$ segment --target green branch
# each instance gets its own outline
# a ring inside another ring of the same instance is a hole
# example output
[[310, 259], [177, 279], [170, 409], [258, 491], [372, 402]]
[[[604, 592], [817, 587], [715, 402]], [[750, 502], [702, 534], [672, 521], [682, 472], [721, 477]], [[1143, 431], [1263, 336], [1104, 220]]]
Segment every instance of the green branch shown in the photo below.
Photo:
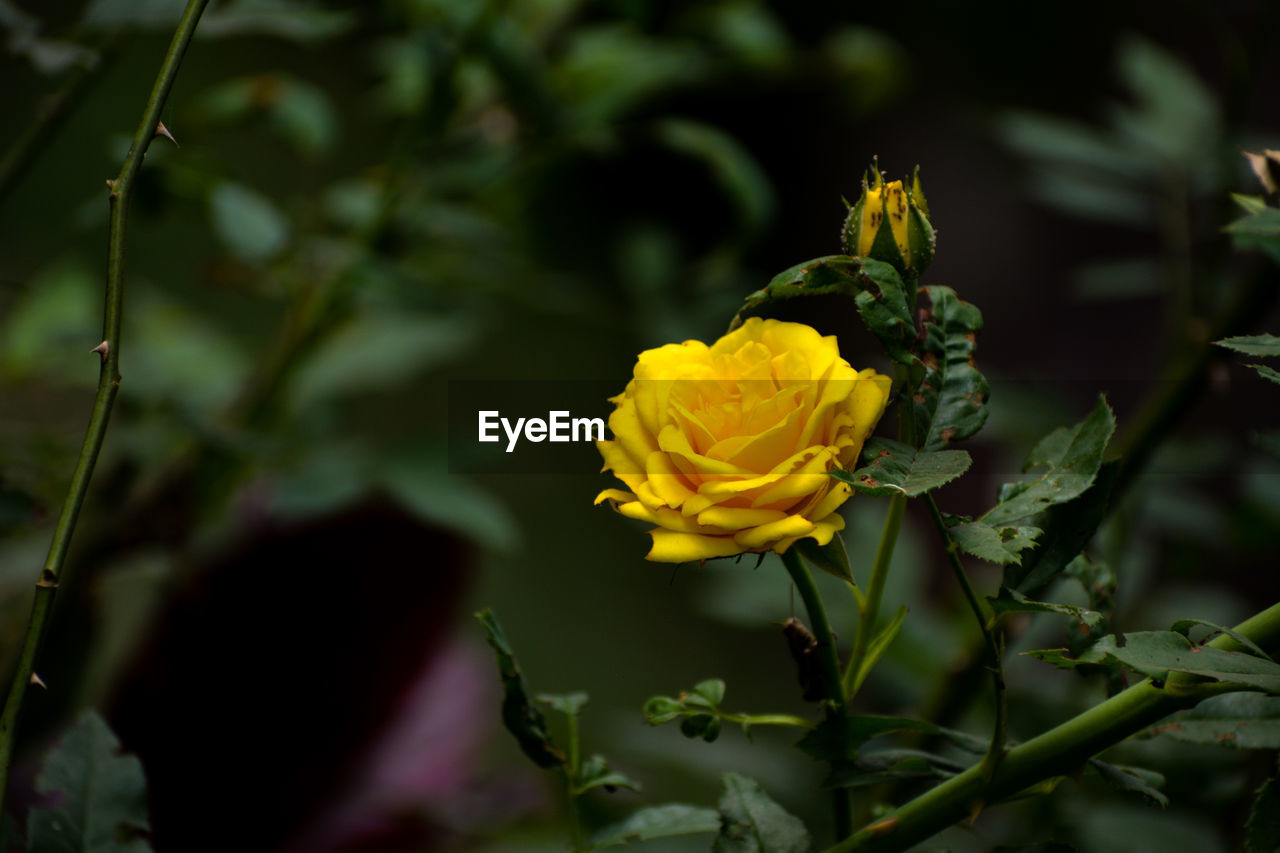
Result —
[[[827, 710], [828, 719], [838, 720], [844, 717], [846, 710], [846, 699], [842, 683], [839, 660], [833, 636], [824, 606], [812, 577], [795, 548], [789, 548], [780, 556], [805, 605], [817, 643], [817, 651]], [[845, 839], [852, 831], [852, 816], [848, 790], [836, 789], [833, 793], [833, 806], [837, 839]]]
[[1007, 700], [1002, 663], [1002, 649], [992, 630], [991, 615], [977, 597], [964, 569], [957, 544], [951, 535], [933, 497], [930, 493], [925, 497], [931, 516], [943, 542], [946, 555], [978, 624], [991, 664], [993, 679], [995, 707], [995, 719], [991, 743], [979, 769], [983, 778], [990, 780], [1003, 757], [1007, 732]]
[[[1005, 799], [1041, 781], [1075, 772], [1091, 757], [1151, 725], [1175, 711], [1192, 706], [1205, 696], [1226, 691], [1224, 684], [1197, 682], [1193, 676], [1172, 674], [1163, 688], [1156, 688], [1149, 678], [1041, 735], [1008, 751], [989, 781], [984, 779], [982, 765], [977, 765], [931, 789], [850, 838], [831, 847], [826, 853], [888, 853], [907, 849], [972, 814], [976, 808]], [[1280, 603], [1237, 625], [1234, 630], [1268, 650], [1280, 645]], [[1222, 634], [1209, 645], [1226, 650], [1243, 650], [1231, 637]]]
[[121, 171], [114, 181], [108, 181], [110, 212], [106, 294], [102, 343], [95, 350], [101, 357], [99, 383], [91, 415], [69, 490], [56, 525], [48, 555], [37, 582], [32, 609], [18, 662], [0, 720], [0, 814], [2, 818], [13, 754], [16, 722], [28, 684], [32, 681], [35, 661], [75, 527], [101, 449], [121, 378], [119, 372], [120, 344], [123, 303], [123, 273], [126, 212], [134, 178], [158, 126], [163, 105], [171, 89], [180, 64], [208, 0], [189, 0], [162, 64]]

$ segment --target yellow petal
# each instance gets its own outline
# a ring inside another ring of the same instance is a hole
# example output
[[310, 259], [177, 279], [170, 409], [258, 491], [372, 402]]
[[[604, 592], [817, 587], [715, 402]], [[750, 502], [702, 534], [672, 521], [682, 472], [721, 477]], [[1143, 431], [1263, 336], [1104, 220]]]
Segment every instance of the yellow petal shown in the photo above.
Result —
[[644, 506], [641, 502], [635, 501], [629, 503], [619, 504], [617, 508], [619, 513], [630, 518], [655, 524], [664, 529], [679, 532], [712, 535], [726, 535], [731, 532], [724, 529], [702, 525], [674, 510], [663, 507], [656, 509]]
[[650, 531], [653, 542], [650, 552], [645, 556], [649, 561], [674, 563], [693, 562], [711, 558], [732, 556], [744, 552], [743, 548], [736, 543], [732, 537], [724, 536], [711, 536], [658, 529]]
[[696, 516], [699, 524], [716, 527], [732, 531], [738, 531], [784, 519], [788, 515], [780, 510], [741, 508], [714, 506], [703, 511]]
[[615, 503], [636, 501], [636, 496], [629, 492], [614, 488], [610, 488], [601, 491], [594, 500], [593, 505], [598, 505], [607, 500]]
[[777, 521], [739, 532], [732, 538], [746, 550], [756, 550], [767, 547], [782, 538], [803, 536], [815, 530], [816, 524], [798, 515], [789, 515]]

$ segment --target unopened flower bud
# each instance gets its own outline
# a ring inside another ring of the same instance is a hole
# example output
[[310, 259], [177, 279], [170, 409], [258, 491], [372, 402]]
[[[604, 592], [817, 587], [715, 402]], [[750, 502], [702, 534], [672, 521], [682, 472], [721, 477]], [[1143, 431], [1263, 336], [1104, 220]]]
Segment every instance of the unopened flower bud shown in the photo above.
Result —
[[936, 239], [934, 230], [928, 218], [928, 209], [921, 186], [917, 167], [909, 188], [900, 181], [885, 182], [877, 166], [873, 163], [870, 183], [864, 175], [861, 198], [850, 209], [843, 228], [843, 240], [846, 253], [890, 263], [905, 275], [918, 276], [929, 264], [933, 256]]

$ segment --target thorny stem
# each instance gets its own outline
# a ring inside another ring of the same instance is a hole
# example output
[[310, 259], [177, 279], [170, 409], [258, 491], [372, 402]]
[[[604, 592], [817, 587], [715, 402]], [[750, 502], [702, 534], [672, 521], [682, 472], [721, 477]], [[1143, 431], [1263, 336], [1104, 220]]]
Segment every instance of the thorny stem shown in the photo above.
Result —
[[158, 126], [161, 112], [198, 22], [209, 0], [189, 0], [163, 61], [121, 171], [110, 184], [109, 240], [103, 338], [99, 384], [84, 441], [36, 588], [31, 614], [17, 665], [0, 720], [0, 818], [4, 813], [4, 802], [12, 762], [16, 722], [27, 687], [31, 680], [44, 628], [62, 572], [72, 535], [102, 446], [120, 380], [119, 367], [123, 295], [125, 218], [134, 178]]
[[[984, 778], [981, 763], [933, 788], [848, 839], [828, 849], [825, 853], [888, 853], [905, 850], [971, 814], [974, 808], [1010, 797], [1043, 780], [1072, 773], [1092, 757], [1177, 710], [1191, 706], [1207, 696], [1238, 689], [1232, 685], [1200, 681], [1184, 674], [1173, 674], [1161, 689], [1147, 679], [1052, 729], [1009, 750], [990, 779]], [[1234, 630], [1270, 651], [1280, 645], [1280, 604], [1276, 604], [1236, 626]], [[1225, 633], [1209, 642], [1212, 647], [1228, 650], [1243, 649]]]
[[980, 771], [984, 779], [990, 780], [1004, 754], [1007, 731], [1007, 697], [1003, 673], [1001, 646], [992, 630], [994, 623], [976, 595], [964, 569], [957, 544], [951, 535], [932, 495], [928, 493], [925, 498], [932, 518], [943, 542], [945, 553], [977, 622], [990, 659], [994, 685], [995, 717], [993, 733], [990, 746], [980, 766]]
[[[789, 548], [780, 556], [805, 605], [817, 643], [817, 650], [829, 720], [840, 721], [846, 714], [846, 701], [834, 639], [824, 607], [812, 576], [795, 548]], [[836, 788], [832, 793], [837, 841], [846, 838], [852, 833], [852, 813], [848, 790]]]

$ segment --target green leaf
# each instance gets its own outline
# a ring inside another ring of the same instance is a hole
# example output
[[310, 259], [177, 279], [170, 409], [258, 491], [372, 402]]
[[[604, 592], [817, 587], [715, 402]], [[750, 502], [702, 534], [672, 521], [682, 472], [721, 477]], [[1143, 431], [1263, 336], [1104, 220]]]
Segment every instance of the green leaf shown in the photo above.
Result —
[[1280, 337], [1269, 334], [1261, 334], [1257, 335], [1230, 337], [1214, 342], [1215, 345], [1247, 355], [1262, 357], [1271, 357], [1280, 356]]
[[516, 739], [522, 750], [537, 766], [547, 769], [566, 767], [564, 752], [553, 742], [541, 712], [530, 702], [527, 690], [512, 650], [492, 612], [486, 609], [475, 614], [485, 629], [489, 643], [495, 650], [504, 692], [502, 715], [504, 724]]
[[223, 181], [214, 188], [209, 197], [209, 210], [213, 230], [231, 253], [242, 260], [253, 263], [266, 261], [281, 251], [289, 240], [290, 225], [267, 197], [243, 185], [229, 181]]
[[634, 841], [646, 841], [657, 838], [719, 831], [721, 818], [716, 810], [683, 804], [667, 804], [642, 809], [615, 823], [601, 829], [591, 838], [591, 847], [596, 849], [622, 845]]
[[1088, 766], [1095, 770], [1105, 781], [1120, 790], [1139, 793], [1148, 800], [1163, 807], [1168, 807], [1169, 800], [1159, 789], [1165, 782], [1164, 775], [1142, 768], [1114, 765], [1095, 758], [1089, 760]]
[[1280, 782], [1280, 777], [1274, 776], [1259, 789], [1246, 824], [1245, 853], [1272, 853], [1280, 848]]
[[938, 451], [979, 431], [988, 415], [986, 404], [990, 391], [987, 381], [975, 366], [976, 335], [983, 325], [981, 312], [974, 306], [959, 299], [951, 288], [936, 286], [923, 289], [932, 304], [923, 319], [924, 338], [920, 346], [925, 373], [914, 402], [917, 434], [921, 436], [924, 451]]
[[609, 769], [607, 761], [604, 756], [597, 754], [582, 763], [574, 790], [575, 796], [595, 788], [603, 787], [607, 789], [626, 788], [633, 791], [641, 791], [641, 786], [624, 775]]
[[931, 778], [940, 779], [954, 776], [966, 767], [949, 758], [918, 750], [906, 749], [886, 749], [860, 754], [854, 761], [837, 766], [822, 784], [827, 788], [860, 788], [891, 781]]
[[855, 677], [854, 686], [855, 691], [859, 688], [879, 660], [887, 650], [897, 635], [909, 610], [905, 605], [901, 605], [890, 620], [869, 643], [866, 654]]
[[684, 736], [691, 739], [700, 738], [709, 743], [714, 742], [719, 736], [722, 725], [719, 717], [711, 714], [697, 714], [685, 717], [681, 724], [681, 731]]
[[1252, 215], [1236, 221], [1227, 226], [1223, 230], [1233, 235], [1236, 246], [1242, 249], [1259, 248], [1280, 263], [1280, 209], [1268, 207]]
[[915, 338], [914, 320], [901, 277], [893, 267], [883, 262], [846, 255], [833, 255], [813, 259], [794, 266], [775, 276], [766, 287], [749, 295], [729, 328], [736, 328], [748, 317], [764, 313], [771, 303], [799, 297], [836, 294], [850, 297], [867, 327], [885, 347], [890, 357], [907, 365], [915, 359], [910, 350]]
[[680, 700], [666, 696], [655, 696], [648, 699], [643, 705], [642, 712], [647, 724], [656, 726], [673, 720], [685, 713], [685, 704]]
[[1079, 606], [1030, 600], [1020, 592], [1002, 586], [997, 597], [987, 597], [995, 616], [1011, 612], [1042, 612], [1066, 615], [1078, 620], [1091, 628], [1101, 623], [1103, 619], [1102, 614]]
[[[1170, 629], [1190, 639], [1190, 630], [1197, 626], [1208, 627], [1215, 633], [1225, 634], [1252, 654], [1267, 660], [1271, 660], [1270, 656], [1252, 640], [1233, 629], [1204, 620], [1196, 619], [1182, 619], [1174, 622]], [[1207, 637], [1199, 641], [1203, 643]]]
[[796, 743], [797, 748], [814, 759], [831, 763], [854, 760], [863, 744], [871, 739], [885, 734], [907, 731], [914, 731], [929, 734], [952, 734], [930, 722], [913, 718], [877, 715], [853, 715], [838, 719], [829, 719], [820, 724]]
[[724, 789], [719, 805], [721, 820], [720, 832], [713, 845], [713, 853], [808, 853], [813, 843], [807, 830], [801, 821], [786, 811], [769, 797], [754, 780], [732, 773], [727, 773], [722, 777]]
[[892, 440], [877, 437], [868, 441], [863, 453], [865, 458], [871, 460], [867, 465], [852, 472], [837, 470], [832, 472], [832, 476], [849, 484], [857, 491], [876, 496], [903, 494], [914, 497], [936, 489], [959, 477], [970, 467], [972, 460], [967, 452], [956, 450], [920, 452], [909, 446]]
[[1248, 366], [1252, 368], [1263, 378], [1275, 383], [1280, 384], [1280, 372], [1266, 366], [1257, 364], [1249, 364]]
[[1041, 440], [1029, 455], [1023, 471], [1044, 467], [1045, 471], [1034, 480], [1007, 486], [1003, 489], [1000, 502], [979, 519], [990, 525], [1006, 525], [1035, 515], [1054, 505], [1067, 502], [1083, 494], [1093, 483], [1101, 466], [1103, 453], [1115, 428], [1114, 416], [1104, 397], [1100, 397], [1092, 412], [1082, 421], [1071, 427], [1059, 428]]
[[701, 682], [694, 686], [692, 693], [706, 700], [712, 708], [718, 708], [724, 698], [726, 687], [725, 681], [718, 679], [709, 679]]
[[1238, 692], [1207, 698], [1193, 708], [1154, 727], [1151, 733], [1164, 735], [1183, 742], [1203, 744], [1215, 744], [1241, 749], [1280, 749], [1280, 698], [1249, 692]]
[[1017, 563], [1021, 558], [1021, 552], [1033, 547], [1037, 538], [1042, 532], [1041, 528], [1026, 526], [993, 526], [981, 521], [958, 524], [948, 530], [959, 548], [965, 552], [993, 563], [1002, 564]]
[[1065, 570], [1082, 552], [1107, 516], [1111, 494], [1119, 468], [1118, 461], [1111, 460], [1100, 467], [1093, 483], [1084, 494], [1066, 503], [1054, 505], [1035, 519], [1042, 531], [1036, 538], [1036, 547], [1020, 563], [1007, 565], [1001, 583], [1010, 588], [1032, 593], [1045, 586]]
[[1181, 672], [1247, 688], [1261, 689], [1269, 693], [1280, 693], [1280, 664], [1248, 654], [1223, 650], [1210, 646], [1195, 646], [1183, 635], [1173, 631], [1150, 631], [1125, 634], [1118, 638], [1112, 634], [1103, 638], [1077, 658], [1070, 657], [1064, 649], [1028, 651], [1024, 653], [1066, 669], [1082, 664], [1123, 665], [1153, 679], [1162, 684], [1170, 672]]
[[805, 538], [798, 540], [792, 545], [810, 564], [851, 584], [855, 583], [843, 538], [839, 535], [834, 535], [826, 546], [819, 545], [813, 538]]
[[101, 307], [100, 285], [91, 269], [76, 263], [68, 261], [54, 264], [33, 277], [0, 316], [0, 372], [7, 378], [20, 379], [43, 378], [88, 385], [96, 383], [99, 361], [88, 351], [101, 340], [101, 319], [97, 315]]
[[37, 853], [141, 853], [152, 849], [143, 837], [148, 830], [146, 782], [141, 764], [135, 756], [120, 755], [120, 744], [103, 719], [95, 711], [84, 714], [62, 737], [45, 758], [36, 781], [36, 791], [47, 797], [57, 797], [56, 807], [31, 807], [28, 825], [28, 850]]
[[1232, 200], [1248, 214], [1256, 214], [1266, 209], [1266, 204], [1264, 198], [1260, 196], [1234, 193], [1229, 193]]
[[402, 311], [377, 311], [353, 317], [325, 340], [299, 369], [289, 389], [291, 404], [299, 409], [323, 401], [400, 386], [410, 378], [457, 356], [477, 339], [479, 328], [466, 318], [419, 314]]

